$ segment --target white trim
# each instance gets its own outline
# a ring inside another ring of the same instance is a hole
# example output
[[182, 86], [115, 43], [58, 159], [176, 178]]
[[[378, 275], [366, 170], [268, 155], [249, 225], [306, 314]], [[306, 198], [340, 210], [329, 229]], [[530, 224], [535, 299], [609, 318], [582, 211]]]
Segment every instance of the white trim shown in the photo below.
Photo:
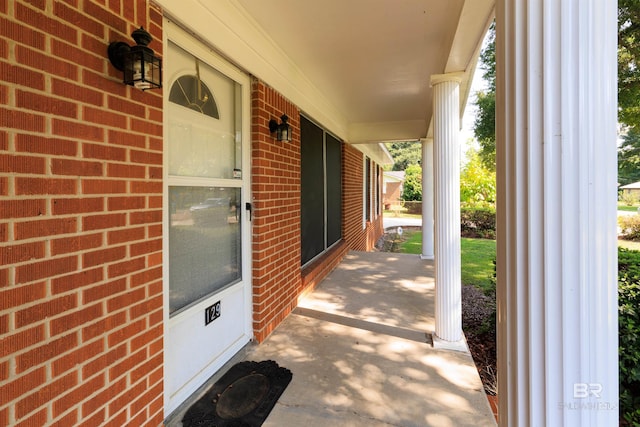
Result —
[[636, 189], [640, 189], [640, 182], [635, 182], [633, 183], [632, 183], [619, 187], [621, 189], [629, 189], [627, 190]]
[[463, 72], [453, 72], [451, 73], [442, 74], [436, 75], [432, 75], [430, 79], [430, 84], [432, 87], [443, 83], [450, 82], [457, 83], [459, 88], [460, 83], [464, 81], [465, 73]]
[[365, 155], [369, 157], [381, 165], [391, 165], [394, 163], [393, 159], [386, 148], [385, 143], [379, 143], [375, 144], [371, 143], [367, 144], [357, 144], [349, 143], [350, 146], [355, 148]]
[[268, 36], [248, 13], [235, 0], [217, 0], [210, 2], [195, 0], [157, 0], [165, 15], [191, 29], [196, 36], [204, 40], [219, 52], [223, 52], [228, 59], [249, 73], [256, 76], [275, 89], [299, 108], [315, 118], [326, 128], [344, 140], [348, 140], [348, 128], [346, 116], [305, 76], [299, 68], [272, 39]]
[[496, 99], [497, 207], [497, 292], [498, 366], [500, 424], [506, 426], [613, 426], [619, 423], [616, 191], [617, 76], [616, 63], [618, 26], [616, 2], [608, 0], [498, 0], [496, 4], [497, 95]]
[[428, 127], [426, 120], [409, 120], [405, 121], [383, 122], [368, 122], [364, 123], [360, 122], [350, 123], [349, 128], [348, 139], [350, 143], [358, 144], [367, 143], [373, 143], [381, 141], [393, 141], [416, 140], [416, 135], [424, 136], [427, 133]]
[[[251, 188], [251, 80], [249, 76], [199, 42], [174, 23], [164, 19], [163, 26], [163, 52], [169, 52], [169, 39], [195, 56], [205, 60], [217, 70], [233, 80], [241, 86], [242, 111], [242, 121], [241, 125], [243, 180], [224, 180], [178, 177], [168, 177], [168, 134], [167, 117], [165, 113], [163, 131], [164, 144], [163, 169], [163, 212], [168, 212], [168, 185], [194, 185], [205, 184], [241, 188], [242, 192], [241, 208], [243, 221], [248, 221], [248, 217], [244, 211], [244, 204], [252, 201]], [[244, 301], [243, 305], [244, 333], [242, 338], [230, 344], [218, 358], [204, 369], [199, 376], [204, 381], [216, 372], [230, 358], [253, 338], [252, 311], [252, 251], [251, 224], [245, 224], [242, 228], [242, 281], [245, 288], [243, 294]], [[167, 215], [163, 215], [163, 252], [164, 346], [165, 370], [167, 366], [167, 349], [170, 324], [180, 323], [182, 316], [179, 314], [170, 319], [169, 312], [169, 281], [169, 254], [168, 245], [169, 227]], [[169, 392], [165, 387], [164, 400], [165, 417], [178, 407], [179, 401], [193, 393], [199, 385], [191, 385], [181, 391], [179, 398], [170, 399]], [[238, 285], [232, 285], [220, 292], [217, 296], [223, 297], [238, 290]], [[163, 111], [168, 111], [168, 99], [169, 91], [165, 89], [165, 95], [163, 101]], [[165, 75], [164, 87], [168, 86]], [[198, 307], [206, 303], [196, 303]]]

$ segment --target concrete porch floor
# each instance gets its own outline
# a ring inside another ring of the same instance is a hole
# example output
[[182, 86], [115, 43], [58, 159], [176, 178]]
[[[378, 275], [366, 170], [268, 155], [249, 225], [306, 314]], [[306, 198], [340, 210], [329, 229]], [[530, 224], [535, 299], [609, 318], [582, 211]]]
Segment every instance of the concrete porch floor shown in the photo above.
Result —
[[[425, 261], [414, 255], [374, 252], [350, 252], [343, 262], [311, 293], [300, 300], [298, 308], [261, 345], [249, 345], [221, 369], [220, 376], [233, 364], [243, 360], [272, 360], [293, 371], [293, 379], [263, 425], [267, 427], [315, 426], [457, 426], [496, 426], [495, 422], [472, 358], [468, 352], [434, 349], [431, 344], [431, 334], [434, 330], [434, 299], [433, 262]], [[167, 425], [179, 426], [185, 408], [173, 414]], [[202, 388], [203, 393], [216, 381], [215, 377]]]

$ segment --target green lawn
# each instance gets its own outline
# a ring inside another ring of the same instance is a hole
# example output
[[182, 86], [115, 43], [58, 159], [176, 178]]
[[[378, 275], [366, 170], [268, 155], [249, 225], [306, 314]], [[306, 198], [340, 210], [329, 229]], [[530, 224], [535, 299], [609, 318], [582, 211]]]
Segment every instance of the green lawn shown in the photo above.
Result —
[[[490, 287], [491, 279], [494, 269], [493, 264], [496, 254], [496, 240], [466, 238], [461, 238], [461, 279], [462, 283], [475, 285], [483, 290]], [[422, 236], [421, 232], [414, 232], [406, 231], [406, 240], [400, 245], [399, 252], [415, 254], [421, 254], [421, 246]]]
[[494, 270], [494, 266], [493, 262], [496, 257], [496, 241], [488, 239], [461, 238], [461, 280], [463, 284], [472, 284], [484, 290], [490, 288]]
[[406, 239], [400, 246], [398, 252], [413, 254], [422, 254], [422, 233], [419, 231], [404, 231]]
[[[490, 286], [490, 281], [494, 271], [493, 262], [496, 256], [496, 240], [465, 238], [461, 238], [461, 281], [465, 284], [472, 284], [484, 290]], [[398, 252], [414, 254], [421, 254], [422, 232], [405, 231], [405, 241], [399, 244]], [[618, 240], [618, 246], [632, 250], [640, 251], [640, 242], [622, 240]]]
[[623, 203], [619, 203], [617, 209], [617, 210], [622, 211], [638, 212], [638, 206], [627, 206], [627, 205]]

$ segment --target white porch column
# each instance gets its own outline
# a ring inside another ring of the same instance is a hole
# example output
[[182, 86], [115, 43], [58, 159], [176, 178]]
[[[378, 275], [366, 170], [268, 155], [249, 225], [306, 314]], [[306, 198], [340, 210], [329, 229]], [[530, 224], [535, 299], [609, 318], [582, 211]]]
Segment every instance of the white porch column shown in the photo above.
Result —
[[435, 332], [434, 343], [437, 344], [437, 339], [449, 342], [457, 342], [462, 340], [461, 297], [460, 230], [460, 147], [459, 142], [460, 120], [459, 86], [461, 79], [459, 72], [454, 74], [435, 75], [430, 78], [433, 89], [434, 107], [433, 120], [434, 128], [434, 149], [435, 251], [435, 278], [436, 290], [435, 319]]
[[501, 426], [618, 426], [616, 190], [616, 80], [617, 14], [616, 0], [498, 0], [496, 4], [497, 52], [497, 127], [498, 347], [499, 409]]
[[422, 249], [421, 258], [425, 260], [434, 260], [434, 189], [433, 158], [433, 138], [421, 139], [422, 155]]

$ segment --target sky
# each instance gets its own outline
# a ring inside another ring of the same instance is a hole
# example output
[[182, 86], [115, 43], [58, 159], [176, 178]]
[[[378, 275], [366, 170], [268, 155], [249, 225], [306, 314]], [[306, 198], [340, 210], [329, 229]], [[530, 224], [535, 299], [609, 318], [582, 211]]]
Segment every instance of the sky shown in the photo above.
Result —
[[[475, 105], [476, 99], [476, 92], [486, 90], [487, 84], [483, 77], [483, 71], [481, 68], [481, 61], [478, 59], [471, 86], [470, 91], [462, 121], [462, 126], [460, 134], [461, 154], [461, 160], [464, 164], [465, 158], [465, 153], [470, 147], [480, 148], [474, 136], [473, 129], [477, 109]], [[488, 33], [482, 43], [482, 50], [486, 47]]]
[[472, 83], [468, 100], [462, 120], [462, 126], [460, 134], [460, 139], [462, 159], [464, 162], [464, 155], [468, 149], [474, 146], [478, 147], [474, 137], [473, 126], [477, 110], [475, 104], [477, 92], [486, 88], [486, 83], [482, 76], [483, 72], [479, 67], [480, 64], [478, 63]]

